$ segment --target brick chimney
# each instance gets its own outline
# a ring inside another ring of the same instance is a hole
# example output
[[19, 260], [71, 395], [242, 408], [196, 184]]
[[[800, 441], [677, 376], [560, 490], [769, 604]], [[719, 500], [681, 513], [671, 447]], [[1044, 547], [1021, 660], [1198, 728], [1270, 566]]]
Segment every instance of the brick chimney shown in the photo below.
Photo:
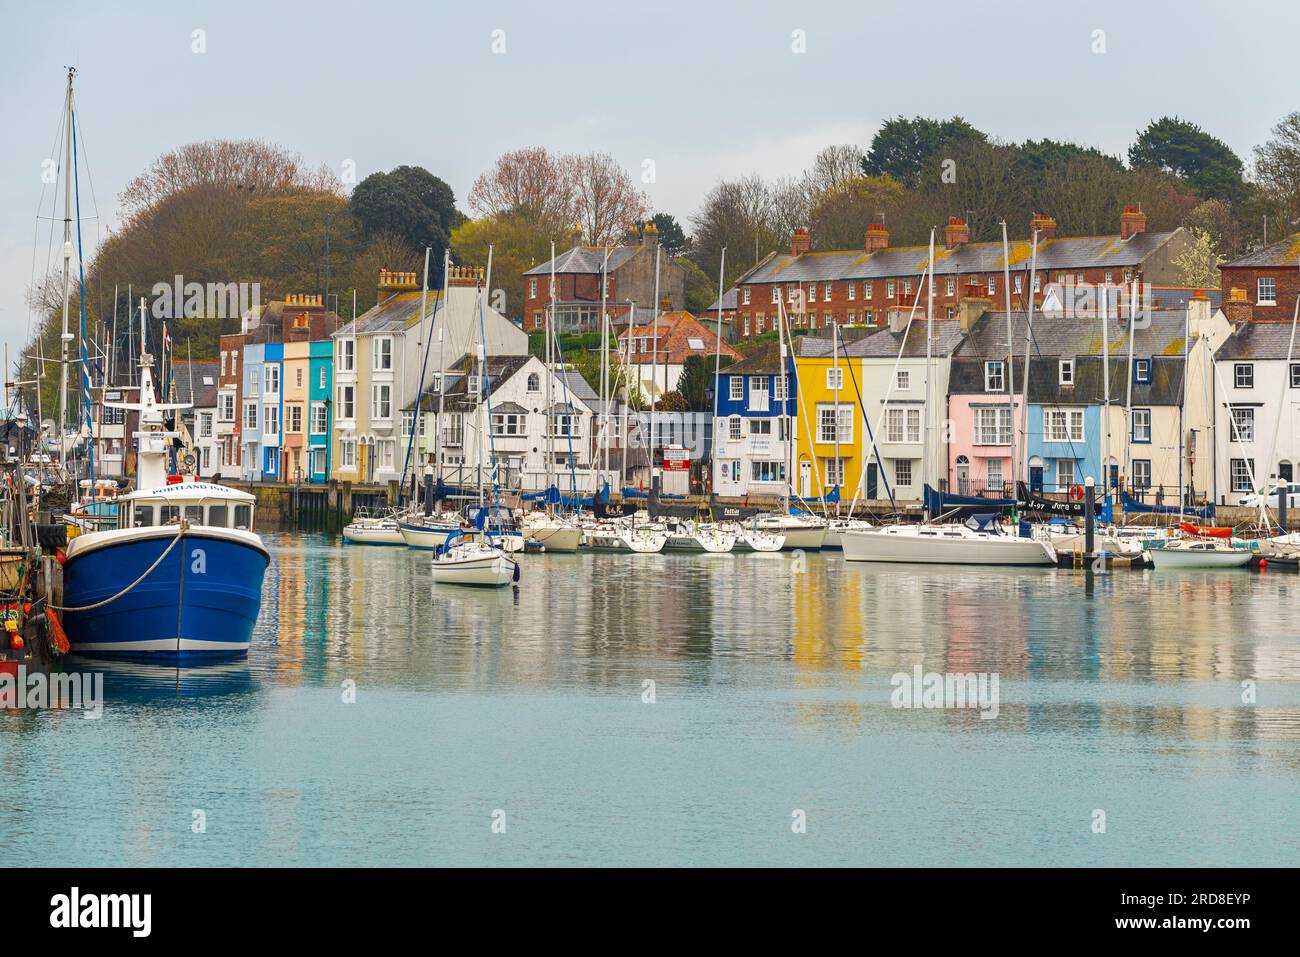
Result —
[[1125, 240], [1146, 230], [1147, 218], [1138, 205], [1126, 205], [1123, 210], [1120, 220], [1120, 240]]
[[1254, 311], [1253, 304], [1249, 297], [1246, 289], [1238, 287], [1232, 287], [1229, 291], [1223, 306], [1223, 310], [1227, 319], [1235, 324], [1241, 322], [1252, 320]]
[[1031, 230], [1031, 241], [1033, 233], [1037, 229], [1039, 242], [1051, 240], [1056, 238], [1057, 224], [1054, 218], [1040, 214], [1036, 214], [1031, 220], [1030, 226]]
[[995, 307], [993, 302], [990, 298], [976, 297], [964, 299], [959, 304], [957, 317], [959, 321], [959, 328], [963, 334], [969, 333], [975, 321], [979, 319], [986, 312], [990, 311]]
[[969, 227], [961, 217], [950, 217], [945, 230], [945, 245], [948, 250], [970, 242], [970, 232]]
[[378, 289], [378, 301], [381, 302], [397, 293], [417, 290], [421, 287], [414, 272], [408, 272], [390, 271], [382, 267], [379, 274]]
[[868, 254], [888, 248], [889, 238], [889, 233], [884, 223], [870, 223], [865, 234], [865, 250]]
[[652, 222], [647, 222], [642, 229], [641, 238], [641, 246], [654, 250], [659, 244], [659, 234], [656, 225]]
[[809, 252], [811, 248], [811, 239], [808, 230], [803, 227], [799, 227], [794, 230], [791, 242], [791, 252], [792, 256], [797, 257]]
[[484, 269], [480, 267], [468, 266], [451, 266], [448, 273], [447, 287], [476, 287], [484, 281]]

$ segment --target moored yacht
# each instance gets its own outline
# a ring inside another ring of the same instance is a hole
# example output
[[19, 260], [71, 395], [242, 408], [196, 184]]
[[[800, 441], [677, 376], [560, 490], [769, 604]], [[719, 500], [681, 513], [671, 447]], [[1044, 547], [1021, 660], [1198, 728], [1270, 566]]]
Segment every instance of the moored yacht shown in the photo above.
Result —
[[1057, 564], [1056, 550], [1049, 541], [1005, 535], [993, 523], [985, 523], [975, 528], [962, 524], [895, 525], [868, 530], [846, 530], [840, 534], [846, 561], [1006, 566], [1053, 566]]

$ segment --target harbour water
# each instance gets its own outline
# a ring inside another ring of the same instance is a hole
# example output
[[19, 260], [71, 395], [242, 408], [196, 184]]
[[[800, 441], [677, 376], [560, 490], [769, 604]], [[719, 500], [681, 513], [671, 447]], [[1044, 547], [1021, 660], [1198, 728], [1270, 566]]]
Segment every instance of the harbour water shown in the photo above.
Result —
[[[728, 865], [1300, 865], [1300, 578], [1294, 571], [1083, 574], [1069, 571], [847, 565], [836, 555], [658, 556], [526, 555], [521, 587], [476, 591], [429, 583], [429, 553], [342, 545], [337, 537], [285, 532], [266, 536], [274, 556], [248, 661], [186, 670], [75, 661], [72, 667], [105, 670], [103, 717], [89, 721], [76, 711], [0, 711], [0, 865]], [[996, 718], [971, 710], [892, 707], [893, 675], [922, 671], [994, 673], [999, 680]]]

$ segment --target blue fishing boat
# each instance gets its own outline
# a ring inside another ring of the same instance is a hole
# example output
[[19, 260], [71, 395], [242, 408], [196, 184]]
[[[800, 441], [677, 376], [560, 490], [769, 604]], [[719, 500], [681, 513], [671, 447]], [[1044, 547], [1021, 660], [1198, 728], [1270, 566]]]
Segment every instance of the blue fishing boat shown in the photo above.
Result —
[[[169, 452], [182, 434], [169, 428], [164, 416], [188, 406], [155, 402], [152, 374], [153, 357], [142, 350], [140, 361], [140, 402], [104, 405], [139, 412], [137, 491], [118, 497], [118, 528], [81, 534], [70, 541], [63, 570], [65, 627], [73, 653], [121, 656], [170, 663], [246, 656], [260, 608], [262, 585], [270, 554], [253, 528], [254, 496], [236, 489], [168, 474]], [[142, 348], [146, 323], [143, 299], [141, 303]]]

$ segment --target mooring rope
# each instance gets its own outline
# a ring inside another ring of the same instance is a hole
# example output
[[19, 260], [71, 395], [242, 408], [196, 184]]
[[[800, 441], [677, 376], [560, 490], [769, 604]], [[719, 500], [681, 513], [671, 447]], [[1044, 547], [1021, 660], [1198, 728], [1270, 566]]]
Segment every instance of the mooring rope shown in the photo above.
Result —
[[152, 565], [138, 578], [120, 592], [104, 600], [88, 605], [71, 607], [57, 606], [45, 599], [47, 606], [55, 611], [79, 613], [97, 609], [120, 599], [145, 580], [163, 561], [189, 528], [188, 520], [182, 520], [175, 536], [164, 551]]

